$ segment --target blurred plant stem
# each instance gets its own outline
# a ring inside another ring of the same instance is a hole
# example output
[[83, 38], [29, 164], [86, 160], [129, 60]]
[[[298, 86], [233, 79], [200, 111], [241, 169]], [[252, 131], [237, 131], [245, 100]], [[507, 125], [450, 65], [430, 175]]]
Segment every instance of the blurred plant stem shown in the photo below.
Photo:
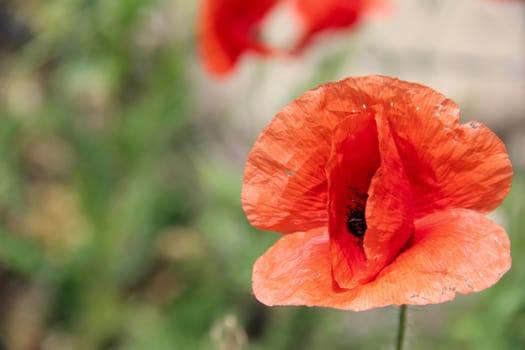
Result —
[[402, 350], [403, 348], [404, 338], [406, 326], [406, 321], [407, 305], [401, 305], [399, 311], [399, 320], [397, 337], [396, 344], [396, 350]]

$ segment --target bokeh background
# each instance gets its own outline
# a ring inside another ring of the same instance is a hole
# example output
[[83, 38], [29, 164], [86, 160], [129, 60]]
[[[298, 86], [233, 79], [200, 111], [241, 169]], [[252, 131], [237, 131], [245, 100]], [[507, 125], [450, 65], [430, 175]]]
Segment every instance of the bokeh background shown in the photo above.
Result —
[[[246, 221], [239, 202], [244, 160], [258, 133], [280, 108], [310, 87], [352, 75], [385, 74], [430, 85], [462, 105], [462, 121], [481, 120], [505, 141], [516, 169], [512, 190], [502, 207], [490, 216], [507, 228], [512, 244], [513, 267], [496, 286], [480, 293], [458, 297], [446, 304], [409, 308], [407, 349], [525, 349], [525, 40], [525, 3], [518, 1], [462, 0], [394, 0], [391, 13], [364, 20], [356, 30], [322, 34], [300, 57], [261, 60], [247, 55], [232, 75], [219, 81], [209, 76], [199, 64], [195, 27], [199, 3], [187, 0], [48, 0], [0, 1], [0, 349], [14, 350], [167, 349], [391, 349], [396, 334], [397, 310], [391, 307], [359, 313], [307, 307], [264, 307], [251, 296], [251, 265], [278, 238], [278, 234], [255, 231]], [[266, 35], [278, 44], [289, 34], [294, 37], [285, 9], [269, 17]]]

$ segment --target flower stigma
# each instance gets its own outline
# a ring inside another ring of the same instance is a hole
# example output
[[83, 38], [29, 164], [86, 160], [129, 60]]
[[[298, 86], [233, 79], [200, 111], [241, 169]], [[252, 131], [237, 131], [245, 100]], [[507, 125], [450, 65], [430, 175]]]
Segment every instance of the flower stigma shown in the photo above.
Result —
[[363, 238], [367, 228], [365, 217], [365, 213], [366, 201], [368, 197], [368, 194], [359, 192], [358, 188], [351, 186], [350, 189], [352, 193], [351, 198], [351, 203], [346, 206], [347, 210], [346, 217], [346, 225], [349, 233], [358, 238], [361, 239]]

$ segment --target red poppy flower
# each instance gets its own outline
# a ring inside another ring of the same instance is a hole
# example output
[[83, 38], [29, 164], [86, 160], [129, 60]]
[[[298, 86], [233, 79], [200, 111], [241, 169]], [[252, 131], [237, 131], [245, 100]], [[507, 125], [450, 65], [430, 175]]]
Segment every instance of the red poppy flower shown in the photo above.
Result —
[[309, 42], [314, 34], [329, 28], [349, 28], [355, 25], [363, 12], [382, 6], [377, 6], [381, 0], [331, 0], [327, 1], [307, 0], [261, 0], [257, 1], [235, 0], [203, 0], [198, 25], [200, 52], [205, 67], [211, 73], [218, 76], [225, 75], [231, 71], [242, 54], [250, 51], [262, 55], [268, 55], [276, 51], [260, 40], [259, 35], [261, 24], [265, 17], [278, 2], [290, 1], [304, 25], [304, 31], [298, 45], [290, 50], [290, 52], [297, 52]]
[[388, 305], [440, 303], [454, 298], [455, 294], [479, 291], [492, 285], [511, 267], [510, 244], [505, 230], [484, 216], [500, 204], [510, 189], [512, 170], [505, 147], [494, 133], [477, 121], [459, 125], [459, 108], [454, 102], [428, 87], [387, 77], [371, 76], [352, 78], [323, 85], [306, 93], [280, 111], [258, 138], [247, 159], [242, 192], [242, 204], [249, 221], [259, 229], [276, 231], [286, 235], [256, 261], [253, 271], [253, 290], [256, 297], [265, 304], [322, 306], [354, 310], [361, 310]]
[[242, 0], [204, 0], [198, 24], [201, 55], [206, 68], [211, 74], [223, 75], [229, 72], [234, 66], [242, 53], [249, 50], [263, 54], [268, 54], [271, 50], [258, 41], [258, 32], [260, 24], [266, 14], [279, 0], [246, 1]]
[[313, 0], [293, 0], [295, 7], [300, 18], [304, 24], [304, 30], [301, 38], [295, 50], [298, 51], [304, 48], [311, 40], [314, 35], [324, 30], [331, 29], [352, 28], [359, 22], [363, 15], [371, 10], [377, 8], [383, 10], [387, 7], [387, 3], [379, 0], [355, 0], [351, 1], [345, 0], [327, 0], [323, 1]]

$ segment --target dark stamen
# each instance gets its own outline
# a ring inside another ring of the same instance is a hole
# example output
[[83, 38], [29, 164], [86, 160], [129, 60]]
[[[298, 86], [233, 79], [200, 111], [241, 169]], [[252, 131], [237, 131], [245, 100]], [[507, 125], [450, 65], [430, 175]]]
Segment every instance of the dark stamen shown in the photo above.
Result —
[[351, 187], [349, 189], [353, 192], [351, 198], [351, 204], [347, 206], [347, 212], [346, 225], [349, 232], [354, 236], [358, 238], [363, 238], [367, 228], [365, 217], [365, 206], [368, 195], [359, 192], [357, 188]]

